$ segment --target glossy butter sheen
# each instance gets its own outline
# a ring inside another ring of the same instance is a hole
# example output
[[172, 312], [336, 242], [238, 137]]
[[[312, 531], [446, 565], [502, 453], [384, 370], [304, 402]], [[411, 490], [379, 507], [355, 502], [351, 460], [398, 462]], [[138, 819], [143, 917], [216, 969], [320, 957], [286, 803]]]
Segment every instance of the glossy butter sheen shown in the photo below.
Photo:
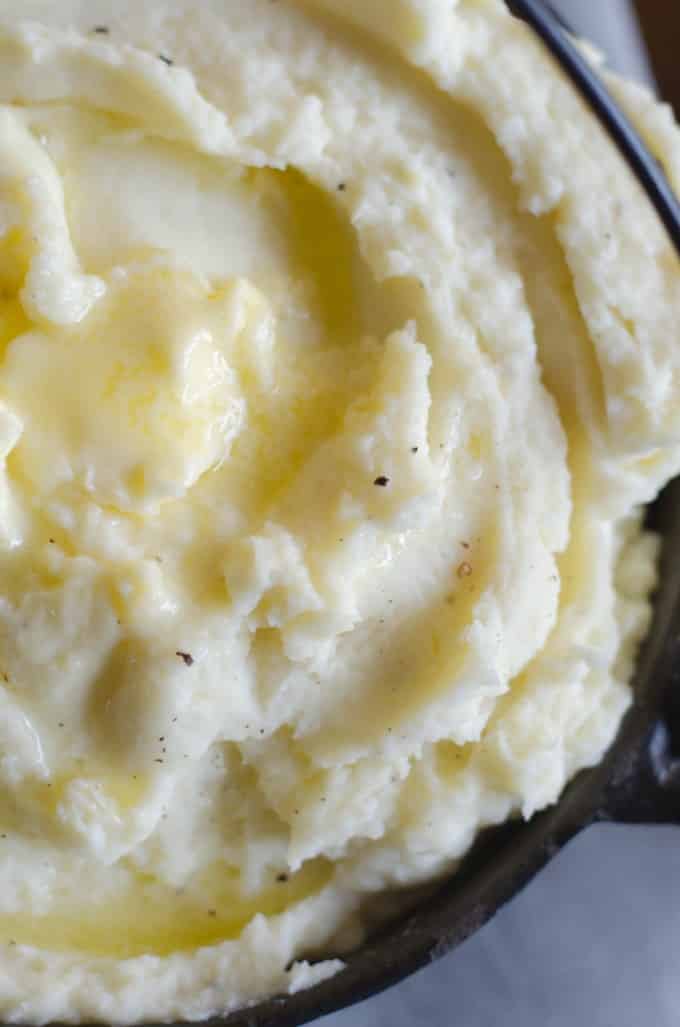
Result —
[[[395, 0], [386, 19], [369, 4], [349, 2], [26, 0], [19, 8], [0, 0], [0, 1016], [27, 1021], [196, 1018], [312, 984], [343, 966], [323, 954], [351, 948], [377, 915], [374, 896], [450, 872], [482, 827], [552, 804], [574, 772], [601, 759], [630, 701], [629, 678], [655, 578], [655, 539], [639, 531], [640, 509], [680, 467], [680, 272], [664, 233], [615, 152], [525, 29], [496, 1]], [[635, 86], [610, 82], [678, 181], [680, 146], [671, 116]]]

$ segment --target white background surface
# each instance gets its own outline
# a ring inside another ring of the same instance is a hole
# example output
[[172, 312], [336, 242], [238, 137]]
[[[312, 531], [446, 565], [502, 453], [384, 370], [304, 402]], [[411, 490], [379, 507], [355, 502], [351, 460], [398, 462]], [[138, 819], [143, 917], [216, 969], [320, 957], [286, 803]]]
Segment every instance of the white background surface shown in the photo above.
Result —
[[[590, 829], [568, 846], [530, 886], [462, 947], [388, 992], [318, 1022], [318, 1027], [648, 1027], [680, 1027], [680, 828], [636, 828], [602, 825]], [[649, 75], [627, 0], [552, 0], [572, 25], [606, 50], [611, 64], [641, 79]]]

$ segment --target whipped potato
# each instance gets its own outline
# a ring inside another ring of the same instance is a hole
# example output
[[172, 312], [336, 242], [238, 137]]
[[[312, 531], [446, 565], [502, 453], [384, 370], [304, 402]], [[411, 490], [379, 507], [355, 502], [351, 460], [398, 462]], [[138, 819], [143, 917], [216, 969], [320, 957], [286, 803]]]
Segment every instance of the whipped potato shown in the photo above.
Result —
[[[310, 985], [343, 968], [336, 955], [361, 940], [369, 897], [449, 874], [482, 828], [553, 804], [571, 775], [602, 758], [631, 699], [629, 680], [637, 644], [648, 626], [657, 541], [640, 530], [640, 510], [680, 468], [680, 268], [660, 224], [616, 152], [542, 49], [498, 0], [396, 0], [388, 5], [348, 0], [151, 0], [0, 0], [0, 1017], [31, 1022], [195, 1018]], [[609, 80], [676, 182], [680, 182], [680, 138], [669, 113], [636, 86]]]

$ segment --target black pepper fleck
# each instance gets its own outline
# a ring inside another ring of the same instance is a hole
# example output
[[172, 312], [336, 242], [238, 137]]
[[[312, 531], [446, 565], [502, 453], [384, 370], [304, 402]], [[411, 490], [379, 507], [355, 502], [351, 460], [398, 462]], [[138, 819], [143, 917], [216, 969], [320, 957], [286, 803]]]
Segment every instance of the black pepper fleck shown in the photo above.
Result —
[[342, 191], [341, 192], [346, 190], [346, 183], [344, 182], [340, 182], [337, 187], [338, 191]]
[[374, 485], [382, 487], [386, 487], [389, 483], [390, 479], [383, 475], [377, 477], [374, 481]]
[[50, 536], [49, 540], [48, 540], [50, 544], [55, 544], [55, 539], [51, 537]]
[[110, 30], [108, 26], [102, 25], [94, 26], [92, 31], [96, 34], [102, 34], [104, 35], [109, 34]]
[[214, 909], [210, 909], [206, 912], [208, 912], [208, 916], [212, 917], [216, 917], [218, 912]]
[[288, 881], [288, 875], [285, 873], [279, 873], [276, 878], [277, 882], [284, 883]]
[[415, 446], [411, 448], [411, 452], [415, 454], [416, 452], [417, 454], [419, 446]]
[[194, 662], [194, 658], [190, 653], [182, 651], [176, 651], [176, 655], [181, 658], [187, 667], [192, 666]]
[[172, 59], [163, 54], [158, 54], [158, 58], [164, 63], [168, 66], [171, 66], [175, 63]]
[[161, 764], [164, 762], [162, 758], [155, 758], [155, 760], [154, 761]]

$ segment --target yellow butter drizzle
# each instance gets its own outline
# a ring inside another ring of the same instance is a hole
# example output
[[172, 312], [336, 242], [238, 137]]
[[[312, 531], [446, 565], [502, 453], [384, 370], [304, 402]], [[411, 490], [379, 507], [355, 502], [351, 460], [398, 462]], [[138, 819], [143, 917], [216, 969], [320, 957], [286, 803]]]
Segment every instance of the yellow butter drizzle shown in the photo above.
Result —
[[330, 880], [332, 869], [325, 860], [313, 860], [289, 877], [282, 874], [254, 895], [241, 895], [237, 872], [224, 866], [214, 868], [198, 889], [174, 889], [141, 874], [136, 874], [128, 891], [122, 896], [99, 902], [96, 896], [81, 896], [81, 906], [67, 906], [43, 916], [31, 916], [24, 913], [0, 916], [0, 941], [8, 945], [24, 945], [55, 952], [75, 951], [94, 956], [126, 959], [148, 954], [164, 956], [177, 952], [188, 952], [236, 938], [257, 914], [273, 917], [319, 892]]

